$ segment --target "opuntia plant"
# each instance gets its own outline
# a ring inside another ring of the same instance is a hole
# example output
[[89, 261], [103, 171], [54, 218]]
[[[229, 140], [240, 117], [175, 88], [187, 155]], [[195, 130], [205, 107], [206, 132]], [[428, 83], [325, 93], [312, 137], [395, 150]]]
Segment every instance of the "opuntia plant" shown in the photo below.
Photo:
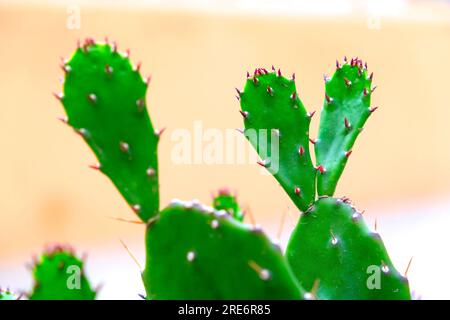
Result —
[[67, 245], [56, 244], [56, 245], [47, 246], [42, 254], [38, 257], [34, 257], [32, 264], [28, 266], [32, 273], [33, 281], [33, 285], [31, 291], [19, 295], [8, 289], [3, 291], [0, 287], [0, 300], [18, 300], [24, 298], [31, 300], [92, 300], [96, 298], [97, 290], [93, 290], [85, 273], [83, 260], [77, 257], [73, 248]]
[[[378, 235], [369, 231], [358, 212], [349, 203], [347, 199], [331, 198], [358, 134], [369, 116], [375, 109], [370, 107], [372, 77], [358, 58], [339, 66], [335, 75], [326, 81], [325, 107], [322, 113], [318, 140], [313, 140], [309, 135], [309, 127], [313, 113], [308, 113], [299, 98], [295, 85], [295, 78], [287, 79], [280, 72], [257, 69], [253, 76], [248, 75], [244, 91], [238, 91], [246, 129], [245, 133], [261, 157], [260, 164], [272, 173], [295, 204], [303, 214], [289, 242], [286, 255], [257, 227], [243, 223], [244, 215], [232, 194], [223, 190], [213, 200], [213, 208], [194, 201], [175, 200], [162, 210], [159, 203], [159, 180], [157, 148], [163, 130], [155, 131], [147, 110], [146, 96], [149, 80], [140, 75], [140, 64], [134, 65], [130, 62], [128, 54], [119, 52], [115, 43], [98, 43], [88, 38], [62, 66], [65, 76], [63, 92], [55, 95], [63, 105], [68, 117], [61, 119], [84, 139], [97, 157], [99, 164], [91, 167], [107, 175], [133, 210], [146, 225], [146, 264], [142, 277], [148, 299], [383, 299], [410, 299], [408, 281], [395, 270]], [[380, 287], [374, 291], [368, 284], [367, 270], [374, 265], [382, 270]], [[309, 149], [309, 141], [316, 145], [317, 166], [313, 166]]]
[[[408, 280], [394, 268], [380, 237], [376, 232], [371, 232], [363, 221], [361, 213], [351, 206], [349, 198], [332, 198], [338, 181], [352, 151], [353, 146], [367, 119], [377, 108], [371, 106], [373, 74], [368, 74], [367, 65], [356, 57], [349, 61], [337, 62], [335, 74], [330, 78], [325, 77], [324, 106], [321, 115], [318, 139], [312, 139], [309, 135], [309, 124], [314, 113], [307, 112], [299, 97], [295, 84], [295, 74], [289, 80], [273, 67], [272, 72], [262, 68], [256, 69], [253, 75], [248, 74], [244, 92], [238, 90], [241, 110], [245, 126], [244, 134], [254, 147], [261, 158], [260, 164], [272, 173], [302, 213], [299, 221], [288, 243], [286, 256], [301, 285], [308, 290], [316, 284], [318, 299], [410, 299]], [[311, 161], [308, 140], [314, 145], [317, 163], [314, 168]], [[371, 273], [377, 273], [378, 280], [372, 282]], [[272, 148], [275, 143], [279, 148]]]

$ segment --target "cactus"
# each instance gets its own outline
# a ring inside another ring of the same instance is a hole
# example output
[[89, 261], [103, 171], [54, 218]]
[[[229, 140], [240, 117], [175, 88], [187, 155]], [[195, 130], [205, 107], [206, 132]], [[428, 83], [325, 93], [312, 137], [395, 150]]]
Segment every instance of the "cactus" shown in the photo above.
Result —
[[[376, 108], [370, 107], [370, 98], [375, 87], [371, 87], [373, 75], [368, 76], [367, 67], [359, 58], [353, 58], [349, 64], [345, 58], [343, 66], [337, 61], [337, 69], [332, 78], [325, 77], [326, 87], [324, 107], [321, 115], [318, 140], [309, 139], [315, 145], [318, 199], [315, 195], [315, 176], [313, 172], [308, 148], [305, 143], [309, 137], [309, 119], [313, 113], [307, 113], [300, 101], [295, 90], [294, 76], [290, 81], [283, 77], [280, 71], [269, 72], [265, 69], [257, 69], [252, 77], [247, 76], [244, 92], [238, 90], [241, 108], [247, 135], [249, 129], [264, 129], [274, 131], [279, 139], [279, 167], [276, 173], [264, 162], [262, 163], [276, 178], [303, 214], [290, 239], [287, 249], [286, 255], [302, 287], [306, 289], [315, 288], [318, 299], [407, 299], [411, 298], [407, 279], [399, 274], [394, 267], [378, 234], [369, 232], [359, 213], [349, 203], [349, 199], [335, 199], [327, 197], [333, 195], [338, 181], [343, 171], [355, 141], [369, 116]], [[261, 156], [273, 148], [270, 144], [277, 140], [268, 142], [248, 138]], [[379, 278], [380, 288], [377, 283], [369, 284], [370, 280], [377, 281], [367, 272], [374, 272], [382, 270]], [[271, 154], [276, 160], [277, 155]]]
[[70, 247], [57, 245], [53, 247], [49, 247], [35, 263], [32, 268], [34, 283], [32, 291], [29, 295], [29, 300], [91, 300], [95, 299], [96, 293], [91, 287], [84, 271], [83, 265], [83, 261], [77, 257], [74, 252]]
[[147, 111], [145, 97], [148, 84], [140, 75], [139, 66], [133, 67], [127, 56], [118, 52], [116, 45], [104, 44], [97, 44], [91, 39], [87, 39], [82, 46], [78, 47], [71, 59], [63, 62], [62, 68], [65, 73], [64, 92], [56, 97], [61, 100], [68, 117], [62, 120], [73, 127], [75, 131], [81, 135], [94, 152], [100, 164], [91, 167], [99, 170], [109, 177], [129, 204], [142, 220], [146, 221], [158, 213], [159, 209], [159, 197], [157, 147], [160, 132], [155, 132]]
[[266, 168], [272, 173], [295, 204], [302, 210], [306, 210], [315, 198], [315, 179], [316, 171], [311, 161], [309, 147], [309, 127], [312, 115], [307, 113], [298, 95], [295, 84], [295, 76], [290, 79], [283, 77], [280, 72], [269, 72], [265, 69], [256, 69], [252, 78], [248, 76], [243, 93], [238, 89], [241, 111], [244, 120], [245, 128], [244, 134], [254, 147], [262, 160], [258, 163]]
[[213, 206], [217, 211], [224, 210], [236, 220], [242, 222], [244, 219], [245, 214], [243, 210], [241, 210], [237, 201], [236, 196], [231, 193], [231, 191], [226, 188], [221, 188], [218, 192], [213, 198]]
[[325, 195], [332, 196], [349, 157], [352, 152], [352, 148], [356, 139], [369, 116], [377, 108], [371, 108], [370, 104], [372, 92], [375, 88], [371, 89], [372, 79], [372, 74], [368, 76], [367, 67], [359, 58], [353, 58], [349, 64], [346, 60], [344, 64], [337, 63], [337, 69], [333, 76], [329, 79], [325, 77], [325, 85], [326, 91], [324, 101], [324, 106], [322, 110], [320, 120], [319, 133], [314, 145], [317, 163], [318, 167], [323, 168], [317, 178], [317, 190], [319, 196]]
[[0, 301], [3, 300], [19, 300], [19, 296], [16, 295], [8, 289], [3, 290], [5, 289], [0, 288]]
[[142, 276], [148, 299], [196, 299], [232, 298], [249, 299], [262, 298], [285, 299], [302, 299], [304, 294], [286, 260], [276, 246], [269, 241], [259, 229], [254, 230], [241, 223], [244, 215], [231, 194], [222, 190], [213, 204], [225, 210], [219, 211], [194, 203], [191, 208], [175, 205], [159, 212], [157, 157], [157, 145], [160, 133], [155, 133], [146, 109], [145, 96], [147, 84], [139, 75], [139, 67], [133, 68], [128, 56], [118, 53], [116, 45], [100, 44], [88, 39], [76, 51], [70, 60], [64, 62], [62, 68], [65, 73], [64, 92], [56, 97], [62, 102], [68, 117], [65, 121], [81, 135], [95, 153], [100, 163], [95, 168], [99, 169], [109, 177], [140, 218], [147, 224], [147, 238], [146, 242], [147, 264]]
[[348, 203], [348, 199], [321, 198], [308, 211], [302, 215], [296, 229], [290, 239], [286, 254], [289, 262], [304, 288], [311, 288], [317, 279], [319, 283], [317, 296], [322, 299], [411, 299], [407, 279], [400, 274], [393, 265], [387, 253], [379, 234], [370, 231], [365, 224], [360, 213]]
[[278, 246], [272, 243], [261, 230], [244, 225], [234, 219], [224, 210], [218, 211], [195, 202], [181, 202], [175, 200], [171, 205], [160, 213], [160, 217], [153, 223], [148, 224], [146, 239], [147, 251], [147, 263], [143, 276], [148, 298], [153, 299], [301, 299], [304, 295]]

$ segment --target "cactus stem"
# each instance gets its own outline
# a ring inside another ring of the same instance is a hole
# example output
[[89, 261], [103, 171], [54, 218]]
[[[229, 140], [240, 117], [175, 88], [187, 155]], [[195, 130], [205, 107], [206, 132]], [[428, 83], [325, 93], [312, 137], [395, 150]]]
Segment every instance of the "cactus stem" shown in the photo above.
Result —
[[301, 145], [298, 151], [299, 155], [302, 156], [304, 155], [305, 151], [304, 147], [302, 146]]
[[188, 262], [193, 262], [195, 260], [196, 256], [195, 252], [194, 251], [190, 251], [188, 252], [186, 257]]

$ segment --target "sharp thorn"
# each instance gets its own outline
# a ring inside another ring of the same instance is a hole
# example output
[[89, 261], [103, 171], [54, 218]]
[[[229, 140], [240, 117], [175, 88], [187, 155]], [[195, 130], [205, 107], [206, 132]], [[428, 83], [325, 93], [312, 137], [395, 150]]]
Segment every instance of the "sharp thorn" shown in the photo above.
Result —
[[371, 93], [372, 93], [376, 90], [377, 86], [375, 86], [371, 89]]
[[348, 118], [345, 117], [344, 120], [344, 124], [346, 129], [350, 129], [351, 127], [350, 123], [348, 119]]
[[375, 112], [378, 108], [378, 105], [377, 107], [373, 107], [369, 109], [370, 114], [371, 113]]
[[308, 112], [308, 117], [311, 118], [315, 115], [316, 111], [315, 110], [313, 111], [309, 113]]
[[350, 158], [348, 157], [352, 154], [352, 150], [348, 150], [350, 151], [345, 152], [345, 157], [348, 158]]
[[304, 155], [305, 151], [304, 147], [302, 146], [301, 146], [298, 151], [299, 155], [302, 156]]
[[245, 111], [239, 110], [240, 114], [242, 115], [244, 119], [248, 119], [247, 118], [249, 114], [247, 111]]
[[310, 138], [309, 137], [309, 141], [314, 145], [316, 144], [316, 141]]
[[322, 165], [320, 165], [316, 167], [316, 170], [320, 172], [322, 174], [326, 172], [326, 170], [324, 166]]

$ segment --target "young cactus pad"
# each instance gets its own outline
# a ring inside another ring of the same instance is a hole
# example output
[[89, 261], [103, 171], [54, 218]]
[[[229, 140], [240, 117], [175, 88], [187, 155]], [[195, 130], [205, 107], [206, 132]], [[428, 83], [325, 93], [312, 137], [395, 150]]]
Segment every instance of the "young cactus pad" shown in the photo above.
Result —
[[318, 175], [317, 180], [317, 187], [319, 196], [325, 195], [332, 196], [352, 150], [355, 141], [362, 129], [368, 117], [376, 109], [370, 107], [370, 103], [372, 91], [371, 87], [372, 77], [368, 75], [366, 67], [360, 59], [351, 59], [350, 63], [346, 62], [342, 65], [337, 62], [337, 68], [331, 79], [325, 78], [325, 87], [326, 91], [324, 101], [324, 106], [321, 114], [318, 138], [315, 142], [315, 152], [318, 167], [322, 169]]
[[302, 215], [298, 224], [292, 235], [287, 248], [286, 256], [301, 284], [306, 289], [310, 289], [315, 281], [319, 282], [317, 293], [318, 299], [411, 299], [408, 281], [394, 267], [378, 234], [370, 231], [365, 224], [360, 213], [347, 203], [348, 199], [321, 198], [317, 201], [310, 210]]
[[146, 268], [142, 275], [148, 299], [301, 299], [304, 293], [278, 247], [271, 242], [260, 229], [254, 229], [237, 221], [224, 211], [218, 211], [195, 202], [185, 202], [175, 201], [161, 212], [159, 218], [148, 224], [146, 239], [147, 255]]
[[67, 247], [56, 246], [45, 251], [33, 267], [33, 271], [34, 284], [33, 289], [29, 297], [30, 300], [91, 300], [95, 299], [96, 293], [91, 287], [83, 269], [83, 261], [76, 257], [72, 249]]
[[264, 69], [256, 69], [254, 76], [248, 77], [243, 93], [238, 90], [241, 108], [241, 113], [244, 119], [246, 137], [254, 147], [262, 160], [259, 164], [267, 168], [274, 176], [300, 210], [305, 211], [315, 199], [315, 181], [316, 171], [311, 161], [309, 149], [309, 128], [311, 117], [306, 111], [297, 93], [294, 78], [288, 79], [282, 76], [280, 72], [269, 72]]
[[213, 206], [216, 211], [224, 210], [234, 218], [238, 221], [243, 222], [245, 214], [243, 210], [241, 210], [237, 201], [236, 196], [231, 193], [231, 191], [226, 188], [221, 188], [218, 192], [214, 197], [213, 202]]
[[0, 300], [18, 300], [18, 296], [17, 296], [8, 289], [4, 290], [0, 288]]
[[147, 111], [145, 101], [148, 82], [141, 77], [138, 67], [133, 67], [127, 55], [119, 53], [115, 45], [96, 43], [88, 38], [83, 45], [78, 47], [73, 56], [62, 67], [65, 72], [64, 90], [62, 94], [58, 96], [64, 107], [68, 118], [64, 120], [81, 135], [94, 152], [99, 162], [99, 166], [94, 166], [109, 177], [129, 204], [142, 220], [146, 221], [159, 212], [159, 197], [157, 147], [160, 134], [155, 132]]

